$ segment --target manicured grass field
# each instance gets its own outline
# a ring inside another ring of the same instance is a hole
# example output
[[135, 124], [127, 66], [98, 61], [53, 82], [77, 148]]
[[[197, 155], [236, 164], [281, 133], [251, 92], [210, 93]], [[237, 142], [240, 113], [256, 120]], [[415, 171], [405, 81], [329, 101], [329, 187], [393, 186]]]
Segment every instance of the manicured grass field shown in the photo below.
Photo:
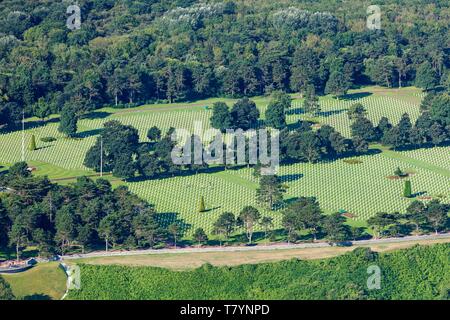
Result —
[[[314, 164], [302, 163], [280, 167], [279, 176], [289, 188], [285, 198], [293, 198], [301, 196], [316, 196], [326, 212], [335, 212], [345, 210], [355, 215], [355, 220], [363, 221], [380, 211], [394, 212], [398, 211], [403, 212], [412, 200], [403, 197], [402, 192], [404, 184], [402, 180], [388, 180], [397, 166], [415, 173], [411, 178], [414, 193], [420, 196], [437, 196], [443, 195], [450, 199], [450, 184], [448, 176], [424, 167], [416, 165], [414, 161], [409, 161], [399, 154], [399, 159], [394, 159], [397, 153], [393, 153], [359, 157], [361, 164], [349, 164], [342, 160], [328, 163]], [[205, 173], [186, 177], [178, 177], [159, 180], [130, 183], [129, 186], [132, 191], [155, 204], [158, 212], [162, 212], [161, 218], [167, 225], [177, 220], [190, 231], [197, 227], [202, 227], [208, 232], [212, 231], [212, 223], [223, 211], [230, 211], [237, 214], [245, 205], [255, 205], [263, 214], [274, 217], [275, 227], [281, 227], [281, 211], [270, 211], [258, 205], [255, 200], [256, 180], [252, 175], [252, 169], [241, 169], [209, 174]], [[200, 196], [204, 196], [207, 207], [210, 211], [202, 213], [197, 212]], [[441, 169], [442, 173], [450, 173]]]
[[[360, 157], [361, 164], [349, 164], [342, 160], [329, 163], [288, 165], [280, 168], [279, 176], [289, 187], [286, 198], [291, 199], [302, 196], [316, 196], [326, 213], [345, 210], [355, 215], [350, 224], [361, 225], [369, 217], [380, 211], [404, 211], [411, 200], [402, 197], [403, 181], [388, 179], [397, 167], [415, 173], [411, 178], [413, 191], [418, 197], [429, 196], [449, 199], [450, 195], [450, 147], [431, 148], [404, 152], [392, 151], [377, 147], [382, 153]], [[79, 121], [79, 133], [76, 139], [65, 139], [57, 130], [58, 124], [54, 118], [44, 125], [35, 119], [31, 119], [26, 135], [27, 145], [32, 133], [36, 136], [39, 150], [26, 152], [26, 160], [36, 168], [35, 175], [46, 175], [61, 184], [73, 182], [75, 176], [96, 174], [83, 166], [84, 154], [93, 143], [106, 120], [117, 120], [135, 127], [139, 130], [141, 141], [147, 141], [146, 132], [151, 126], [157, 126], [164, 130], [174, 127], [193, 131], [195, 122], [200, 121], [204, 130], [210, 128], [209, 119], [212, 113], [210, 106], [216, 101], [227, 101], [230, 106], [236, 100], [215, 98], [191, 103], [163, 104], [147, 105], [130, 109], [103, 108]], [[264, 215], [273, 216], [276, 228], [281, 226], [281, 210], [271, 212], [257, 205], [255, 201], [256, 180], [252, 175], [252, 169], [244, 169], [219, 172], [127, 183], [132, 191], [155, 205], [161, 220], [168, 224], [176, 220], [181, 222], [188, 234], [200, 226], [208, 232], [212, 232], [212, 223], [223, 211], [230, 211], [236, 214], [246, 205], [256, 205]], [[376, 124], [382, 116], [387, 116], [395, 124], [404, 112], [408, 112], [413, 122], [419, 114], [419, 106], [423, 93], [414, 88], [390, 89], [371, 87], [352, 91], [347, 99], [336, 100], [328, 96], [321, 98], [322, 112], [314, 121], [334, 126], [345, 135], [350, 136], [349, 121], [346, 111], [352, 103], [361, 102], [366, 108], [370, 119]], [[0, 134], [0, 165], [7, 166], [21, 159], [21, 131]], [[288, 118], [288, 123], [294, 123], [300, 119], [310, 119], [301, 109], [302, 99], [295, 97]], [[263, 116], [269, 101], [268, 97], [255, 97], [255, 101]], [[201, 196], [205, 197], [208, 212], [198, 213], [198, 205]], [[56, 142], [42, 143], [40, 138], [50, 136], [57, 138]], [[109, 176], [104, 176], [118, 186], [122, 182]]]
[[59, 263], [55, 262], [49, 263], [42, 263], [25, 272], [16, 274], [6, 275], [2, 275], [10, 284], [14, 294], [18, 298], [36, 300], [43, 300], [53, 299], [58, 300], [62, 298], [66, 290], [66, 276], [64, 271], [59, 267]]

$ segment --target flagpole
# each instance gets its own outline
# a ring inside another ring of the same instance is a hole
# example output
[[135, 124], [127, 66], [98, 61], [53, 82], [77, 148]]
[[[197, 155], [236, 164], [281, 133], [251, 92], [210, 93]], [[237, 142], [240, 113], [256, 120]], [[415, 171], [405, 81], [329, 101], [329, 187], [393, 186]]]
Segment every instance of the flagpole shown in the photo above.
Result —
[[104, 176], [103, 175], [103, 140], [101, 135], [100, 137], [100, 177]]
[[23, 114], [22, 121], [22, 162], [26, 161], [25, 160], [25, 112], [23, 109], [22, 116]]

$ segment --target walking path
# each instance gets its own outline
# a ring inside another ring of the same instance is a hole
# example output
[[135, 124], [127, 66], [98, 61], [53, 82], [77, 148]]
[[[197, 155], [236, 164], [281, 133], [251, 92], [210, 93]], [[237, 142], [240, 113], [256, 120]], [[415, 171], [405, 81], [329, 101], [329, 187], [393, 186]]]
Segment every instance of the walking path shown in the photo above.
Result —
[[[145, 255], [171, 254], [190, 253], [224, 252], [260, 251], [296, 249], [303, 248], [322, 248], [331, 247], [332, 245], [326, 242], [317, 242], [315, 243], [287, 244], [279, 244], [264, 246], [265, 245], [251, 246], [244, 246], [240, 247], [236, 246], [224, 247], [216, 247], [194, 248], [194, 247], [174, 249], [148, 249], [144, 250], [122, 251], [105, 252], [105, 251], [64, 256], [60, 256], [62, 260], [80, 259], [85, 258], [122, 256]], [[446, 233], [442, 234], [438, 234], [414, 236], [409, 236], [401, 238], [393, 238], [377, 239], [353, 241], [346, 243], [349, 246], [362, 246], [392, 243], [398, 243], [414, 241], [450, 239], [450, 233]]]
[[437, 166], [427, 162], [409, 157], [402, 153], [396, 151], [390, 150], [385, 149], [384, 151], [383, 149], [382, 155], [387, 157], [405, 162], [411, 165], [413, 165], [425, 170], [431, 171], [440, 175], [447, 176], [445, 177], [450, 177], [450, 170]]

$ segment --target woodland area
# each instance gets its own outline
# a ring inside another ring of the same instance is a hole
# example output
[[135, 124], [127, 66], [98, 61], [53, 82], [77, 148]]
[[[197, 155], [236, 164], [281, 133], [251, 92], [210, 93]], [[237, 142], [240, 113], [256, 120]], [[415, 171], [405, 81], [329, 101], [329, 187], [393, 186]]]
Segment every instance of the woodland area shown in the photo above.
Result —
[[382, 30], [369, 30], [365, 27], [367, 4], [362, 1], [294, 1], [273, 3], [269, 1], [209, 1], [198, 3], [192, 0], [159, 1], [155, 0], [97, 0], [80, 0], [82, 29], [71, 31], [66, 26], [68, 3], [60, 1], [47, 1], [45, 6], [33, 0], [18, 1], [8, 0], [0, 3], [0, 125], [8, 124], [13, 126], [21, 120], [23, 109], [26, 116], [36, 116], [44, 120], [52, 113], [73, 113], [79, 117], [94, 109], [107, 105], [129, 106], [160, 101], [171, 102], [218, 96], [239, 97], [266, 94], [276, 90], [291, 92], [342, 95], [351, 87], [372, 83], [388, 87], [414, 85], [428, 90], [448, 83], [449, 6], [447, 1], [410, 0], [394, 1], [389, 0], [379, 1], [382, 17]]

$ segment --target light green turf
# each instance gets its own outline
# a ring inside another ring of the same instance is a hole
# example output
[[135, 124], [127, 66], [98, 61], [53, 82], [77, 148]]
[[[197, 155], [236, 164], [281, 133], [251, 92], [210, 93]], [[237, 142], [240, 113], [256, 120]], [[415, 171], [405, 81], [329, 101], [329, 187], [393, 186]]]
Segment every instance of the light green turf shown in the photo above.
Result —
[[[289, 186], [286, 198], [292, 198], [302, 196], [316, 196], [325, 212], [330, 213], [343, 209], [355, 215], [358, 221], [365, 220], [379, 211], [403, 212], [412, 200], [402, 197], [403, 181], [387, 179], [397, 167], [416, 172], [411, 178], [414, 193], [421, 193], [432, 196], [443, 195], [450, 197], [450, 183], [448, 177], [430, 169], [417, 165], [416, 161], [408, 161], [402, 155], [400, 160], [384, 154], [360, 157], [362, 164], [348, 164], [341, 160], [329, 163], [315, 164], [297, 164], [280, 167], [279, 177]], [[251, 169], [242, 169], [210, 174], [200, 174], [188, 177], [178, 177], [156, 181], [147, 181], [128, 184], [132, 191], [155, 204], [157, 211], [171, 213], [163, 216], [163, 221], [169, 224], [176, 219], [188, 226], [188, 230], [192, 231], [193, 227], [201, 227], [210, 232], [212, 228], [211, 223], [221, 212], [228, 211], [237, 213], [246, 205], [253, 205], [259, 208], [264, 215], [274, 216], [275, 227], [281, 227], [281, 211], [270, 212], [256, 203], [255, 196], [257, 181], [253, 178]], [[203, 213], [197, 213], [198, 203], [203, 195], [208, 208], [213, 210]]]
[[[329, 163], [313, 164], [298, 164], [281, 167], [279, 174], [289, 187], [287, 198], [316, 195], [327, 214], [343, 208], [356, 215], [357, 219], [349, 221], [353, 225], [361, 225], [369, 217], [379, 211], [403, 211], [410, 201], [401, 197], [403, 182], [386, 179], [398, 167], [416, 172], [411, 178], [414, 192], [434, 196], [450, 196], [449, 178], [450, 162], [448, 158], [450, 147], [443, 147], [403, 152], [396, 152], [383, 149], [383, 154], [361, 157], [362, 164], [350, 165], [341, 160]], [[75, 176], [96, 174], [83, 166], [83, 158], [89, 147], [93, 145], [100, 129], [106, 121], [117, 120], [135, 127], [139, 130], [141, 141], [147, 141], [146, 134], [149, 127], [157, 126], [165, 130], [174, 127], [194, 131], [195, 121], [200, 122], [204, 130], [210, 128], [209, 119], [213, 111], [204, 109], [217, 101], [225, 101], [230, 105], [237, 100], [216, 98], [189, 103], [146, 105], [131, 109], [106, 108], [96, 111], [96, 116], [79, 120], [80, 139], [66, 139], [57, 131], [58, 123], [50, 123], [26, 131], [26, 146], [32, 134], [36, 135], [39, 151], [26, 151], [26, 160], [37, 169], [34, 174], [46, 175], [62, 184], [73, 182]], [[131, 190], [156, 206], [162, 220], [170, 224], [175, 218], [185, 223], [188, 231], [201, 227], [210, 232], [213, 220], [224, 211], [231, 211], [237, 214], [245, 205], [255, 205], [255, 191], [258, 183], [252, 176], [252, 170], [245, 169], [214, 173], [128, 183]], [[413, 121], [419, 116], [419, 106], [423, 94], [416, 88], [388, 89], [370, 87], [352, 91], [354, 100], [337, 100], [327, 96], [320, 99], [323, 112], [312, 120], [334, 126], [346, 136], [350, 136], [349, 121], [345, 111], [354, 103], [361, 102], [367, 109], [369, 118], [376, 124], [382, 116], [386, 116], [396, 123], [404, 112], [408, 112]], [[21, 159], [21, 132], [0, 134], [0, 165], [8, 165]], [[288, 123], [294, 123], [300, 119], [309, 119], [308, 115], [301, 113], [302, 99], [294, 95], [293, 106], [289, 112]], [[263, 118], [269, 100], [266, 96], [253, 98], [261, 112]], [[273, 215], [276, 227], [280, 227], [281, 211], [271, 212], [258, 206], [264, 215]], [[196, 212], [201, 195], [205, 197], [206, 204], [210, 211], [203, 213]], [[41, 142], [40, 137], [53, 136], [59, 140], [46, 144]], [[110, 176], [105, 176], [116, 186], [122, 183]]]
[[14, 294], [18, 298], [36, 300], [47, 300], [51, 299], [58, 300], [62, 298], [66, 290], [66, 276], [64, 271], [59, 267], [59, 263], [55, 262], [49, 263], [41, 263], [29, 270], [22, 273], [7, 275], [2, 275], [10, 284]]

